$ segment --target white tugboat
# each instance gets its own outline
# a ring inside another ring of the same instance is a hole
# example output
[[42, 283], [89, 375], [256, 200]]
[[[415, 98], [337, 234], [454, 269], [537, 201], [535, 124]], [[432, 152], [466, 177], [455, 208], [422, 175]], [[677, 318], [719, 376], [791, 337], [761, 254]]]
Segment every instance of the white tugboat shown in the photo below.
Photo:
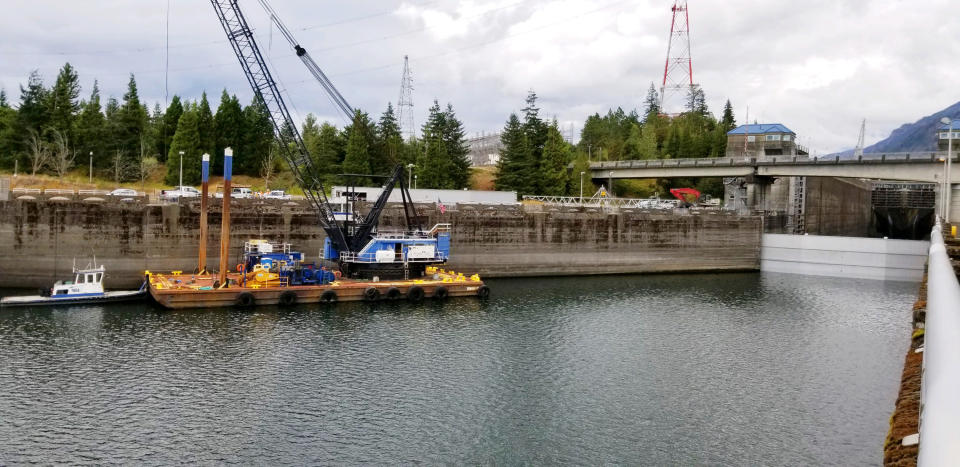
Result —
[[0, 307], [33, 306], [79, 304], [130, 301], [141, 300], [147, 296], [146, 282], [139, 290], [105, 291], [103, 285], [105, 270], [104, 265], [96, 266], [95, 264], [84, 269], [73, 268], [74, 280], [61, 280], [56, 282], [50, 290], [48, 295], [21, 296], [5, 297], [0, 300]]

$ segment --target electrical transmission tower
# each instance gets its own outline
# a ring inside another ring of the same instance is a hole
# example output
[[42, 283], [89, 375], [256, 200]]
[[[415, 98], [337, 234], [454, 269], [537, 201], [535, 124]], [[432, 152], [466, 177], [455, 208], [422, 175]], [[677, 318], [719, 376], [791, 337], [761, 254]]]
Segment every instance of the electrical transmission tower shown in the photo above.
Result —
[[861, 125], [857, 145], [855, 149], [855, 153], [854, 156], [857, 157], [862, 156], [863, 154], [865, 139], [865, 119], [863, 119]]
[[406, 140], [415, 139], [415, 133], [412, 96], [413, 86], [411, 73], [408, 62], [408, 56], [404, 55], [404, 60], [403, 73], [399, 98], [397, 108], [398, 117], [401, 133]]
[[687, 0], [675, 0], [672, 10], [672, 19], [663, 78], [660, 90], [660, 112], [666, 114], [677, 113], [684, 108], [683, 103], [688, 91], [692, 91], [694, 84], [692, 77], [692, 59], [689, 35], [689, 20], [687, 4]]

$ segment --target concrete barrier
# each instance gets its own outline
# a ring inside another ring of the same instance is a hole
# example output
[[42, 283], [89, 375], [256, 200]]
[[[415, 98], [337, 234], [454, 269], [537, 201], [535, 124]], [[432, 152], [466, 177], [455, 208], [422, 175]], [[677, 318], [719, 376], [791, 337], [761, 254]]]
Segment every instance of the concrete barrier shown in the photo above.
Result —
[[920, 444], [918, 463], [921, 467], [956, 465], [960, 458], [960, 286], [946, 250], [941, 233], [941, 226], [938, 221], [931, 235], [927, 291], [927, 310], [925, 326], [920, 418]]
[[875, 238], [772, 234], [763, 234], [761, 248], [761, 271], [793, 273], [808, 275], [906, 281], [918, 281], [922, 279], [929, 241], [881, 239]]

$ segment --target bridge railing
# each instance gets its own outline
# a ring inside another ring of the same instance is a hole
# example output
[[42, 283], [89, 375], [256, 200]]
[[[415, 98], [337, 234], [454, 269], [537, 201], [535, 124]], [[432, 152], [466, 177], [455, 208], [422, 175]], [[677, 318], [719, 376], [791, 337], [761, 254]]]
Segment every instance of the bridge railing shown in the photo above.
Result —
[[918, 461], [919, 466], [955, 465], [960, 456], [960, 284], [949, 259], [942, 235], [941, 225], [938, 221], [931, 234], [931, 244], [928, 263], [927, 308], [925, 327], [920, 418], [920, 445]]
[[[930, 151], [915, 152], [871, 153], [855, 157], [851, 156], [802, 156], [784, 155], [753, 157], [682, 158], [664, 159], [629, 160], [594, 162], [590, 164], [592, 170], [617, 169], [628, 169], [635, 168], [642, 169], [696, 167], [749, 166], [780, 165], [815, 165], [876, 163], [918, 163], [941, 162], [946, 156], [946, 152]], [[960, 151], [955, 151], [952, 155], [952, 160], [957, 161], [960, 157]]]

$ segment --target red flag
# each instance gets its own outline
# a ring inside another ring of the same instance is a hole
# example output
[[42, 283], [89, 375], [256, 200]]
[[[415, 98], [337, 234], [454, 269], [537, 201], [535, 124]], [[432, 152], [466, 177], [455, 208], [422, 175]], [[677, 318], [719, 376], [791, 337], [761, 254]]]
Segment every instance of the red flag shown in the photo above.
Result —
[[446, 208], [444, 204], [438, 198], [438, 201], [437, 206], [441, 214], [444, 214], [446, 210]]

